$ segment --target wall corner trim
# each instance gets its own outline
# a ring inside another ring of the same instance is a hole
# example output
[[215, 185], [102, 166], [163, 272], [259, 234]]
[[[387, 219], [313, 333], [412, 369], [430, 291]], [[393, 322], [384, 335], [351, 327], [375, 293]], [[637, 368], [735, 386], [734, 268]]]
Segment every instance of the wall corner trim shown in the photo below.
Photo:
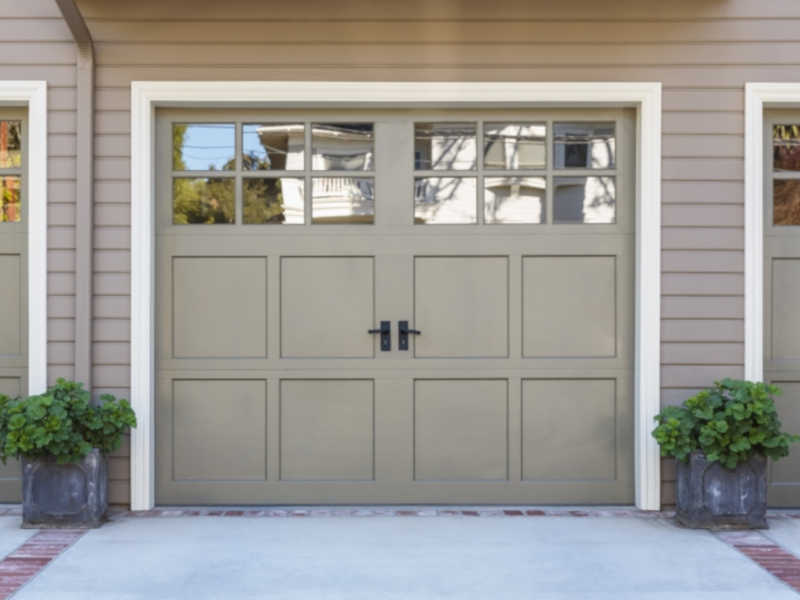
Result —
[[800, 83], [784, 83], [761, 82], [745, 84], [745, 372], [745, 378], [754, 381], [764, 380], [764, 366], [763, 329], [764, 323], [764, 239], [764, 157], [763, 136], [764, 112], [765, 108], [800, 107]]
[[131, 509], [148, 510], [155, 504], [155, 292], [154, 215], [154, 118], [156, 106], [260, 105], [289, 106], [315, 105], [384, 107], [435, 104], [453, 107], [477, 104], [527, 106], [623, 106], [636, 108], [638, 126], [636, 268], [635, 435], [635, 506], [646, 511], [660, 509], [660, 449], [650, 433], [660, 406], [660, 276], [661, 202], [661, 84], [657, 82], [369, 82], [289, 81], [134, 81], [131, 85], [131, 397], [140, 425], [131, 433]]
[[28, 187], [28, 383], [28, 393], [33, 394], [44, 392], [47, 386], [47, 165], [47, 82], [34, 80], [0, 80], [0, 102], [25, 106], [28, 110], [28, 169], [25, 183]]

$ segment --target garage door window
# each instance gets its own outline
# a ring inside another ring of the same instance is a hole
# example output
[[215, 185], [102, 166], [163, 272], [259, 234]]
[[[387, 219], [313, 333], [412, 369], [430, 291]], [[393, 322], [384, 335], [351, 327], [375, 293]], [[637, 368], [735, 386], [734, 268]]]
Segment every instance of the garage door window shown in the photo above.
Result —
[[21, 121], [4, 120], [0, 122], [0, 222], [20, 222], [22, 218], [20, 192], [22, 161], [22, 140]]
[[773, 224], [781, 226], [788, 225], [800, 225], [800, 125], [796, 124], [783, 123], [773, 125], [773, 174]]

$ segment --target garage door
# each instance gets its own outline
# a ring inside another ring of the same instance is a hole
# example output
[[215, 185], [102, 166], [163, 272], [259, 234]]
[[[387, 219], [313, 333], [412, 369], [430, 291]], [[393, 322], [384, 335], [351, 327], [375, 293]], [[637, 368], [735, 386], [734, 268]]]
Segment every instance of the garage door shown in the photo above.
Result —
[[632, 387], [633, 343], [634, 118], [625, 110], [537, 111], [183, 111], [166, 108], [157, 114], [157, 502], [166, 503], [629, 503], [633, 501]]
[[[27, 216], [26, 187], [23, 175], [26, 170], [27, 143], [25, 121], [26, 111], [22, 109], [0, 109], [0, 281], [4, 282], [0, 287], [0, 306], [3, 314], [0, 320], [0, 393], [14, 397], [27, 392]], [[21, 498], [20, 467], [18, 461], [9, 461], [7, 465], [0, 464], [0, 502], [18, 502]]]
[[[764, 371], [765, 379], [781, 387], [784, 393], [775, 400], [785, 429], [800, 434], [800, 304], [800, 112], [774, 111], [765, 118], [765, 148], [771, 148], [773, 152], [766, 152], [764, 201], [765, 212], [764, 272], [765, 276]], [[770, 464], [768, 499], [771, 506], [800, 506], [800, 451], [796, 447], [789, 457]]]

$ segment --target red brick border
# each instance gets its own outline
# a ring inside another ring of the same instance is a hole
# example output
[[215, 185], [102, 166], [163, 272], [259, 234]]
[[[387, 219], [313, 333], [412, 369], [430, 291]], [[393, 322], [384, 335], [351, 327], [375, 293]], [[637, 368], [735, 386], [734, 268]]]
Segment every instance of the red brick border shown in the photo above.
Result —
[[64, 551], [71, 546], [84, 534], [86, 530], [45, 530], [35, 534], [0, 562], [0, 600], [9, 598], [46, 567], [53, 560]]
[[733, 547], [771, 574], [791, 587], [796, 591], [800, 592], [800, 559], [781, 547], [770, 539], [758, 532], [722, 532], [717, 534], [719, 538]]

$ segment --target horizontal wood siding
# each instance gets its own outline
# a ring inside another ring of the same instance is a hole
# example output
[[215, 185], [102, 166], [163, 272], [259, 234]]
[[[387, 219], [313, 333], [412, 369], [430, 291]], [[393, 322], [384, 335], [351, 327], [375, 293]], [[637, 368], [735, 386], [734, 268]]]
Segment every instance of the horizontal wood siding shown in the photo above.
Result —
[[[97, 44], [95, 268], [94, 378], [106, 391], [128, 394], [129, 326], [130, 81], [135, 80], [266, 80], [275, 79], [368, 80], [659, 81], [663, 83], [663, 195], [662, 402], [675, 404], [721, 376], [743, 376], [743, 230], [744, 82], [749, 81], [800, 81], [800, 5], [794, 0], [729, 0], [722, 2], [645, 0], [553, 2], [510, 0], [488, 3], [475, 0], [411, 0], [403, 3], [317, 0], [292, 3], [233, 0], [225, 5], [225, 18], [220, 20], [217, 0], [141, 0], [135, 3], [79, 0]], [[127, 501], [127, 471], [124, 462], [114, 466], [114, 501]], [[665, 462], [664, 500], [671, 501], [673, 469]], [[73, 119], [56, 111], [52, 119], [66, 136]], [[57, 279], [53, 284], [68, 294], [69, 282]], [[68, 228], [70, 215], [67, 211], [56, 213]], [[71, 243], [66, 233], [52, 234], [67, 244]], [[70, 255], [53, 257], [66, 266]], [[51, 350], [55, 357], [68, 351], [60, 348]], [[71, 140], [57, 140], [68, 151]], [[58, 102], [70, 102], [66, 91]], [[65, 326], [59, 336], [70, 335]]]
[[48, 82], [48, 297], [48, 381], [53, 384], [57, 377], [74, 377], [75, 262], [76, 94], [76, 52], [70, 32], [53, 0], [1, 0], [0, 5], [0, 27], [3, 33], [0, 37], [0, 80], [41, 79]]

